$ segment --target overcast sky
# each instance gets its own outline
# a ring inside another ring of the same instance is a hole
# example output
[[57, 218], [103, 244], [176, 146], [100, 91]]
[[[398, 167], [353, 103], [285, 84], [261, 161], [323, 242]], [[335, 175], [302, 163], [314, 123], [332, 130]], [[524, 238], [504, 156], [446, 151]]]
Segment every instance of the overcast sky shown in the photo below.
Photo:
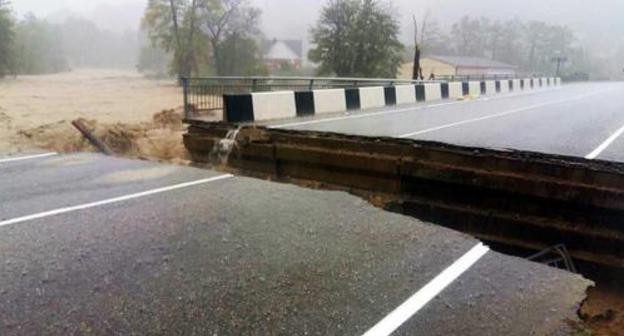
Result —
[[[560, 24], [567, 24], [583, 36], [593, 36], [604, 40], [615, 39], [621, 40], [624, 35], [624, 21], [621, 16], [624, 11], [624, 0], [446, 0], [393, 0], [392, 2], [401, 16], [403, 28], [403, 39], [408, 41], [410, 37], [411, 15], [415, 14], [420, 17], [428, 10], [434, 18], [442, 22], [452, 22], [464, 15], [477, 16], [485, 16], [496, 19], [508, 19], [516, 17], [526, 20], [540, 20]], [[104, 28], [119, 31], [130, 29], [136, 29], [147, 0], [13, 0], [13, 7], [20, 16], [30, 11], [41, 17], [61, 18], [69, 12], [86, 17], [95, 21]], [[318, 12], [326, 0], [249, 0], [256, 6], [263, 10], [263, 29], [268, 38], [308, 38], [309, 27], [318, 19]]]

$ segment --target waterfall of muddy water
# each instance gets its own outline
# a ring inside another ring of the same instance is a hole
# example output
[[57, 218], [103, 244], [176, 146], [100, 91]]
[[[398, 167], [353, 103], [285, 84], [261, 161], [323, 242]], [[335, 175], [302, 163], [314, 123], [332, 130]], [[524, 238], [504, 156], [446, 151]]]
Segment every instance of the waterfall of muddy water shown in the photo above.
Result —
[[210, 153], [210, 158], [211, 162], [218, 162], [223, 165], [227, 165], [229, 157], [232, 151], [235, 147], [237, 143], [237, 139], [239, 132], [240, 134], [241, 127], [236, 128], [238, 129], [229, 130], [225, 138], [217, 142], [215, 142], [213, 148]]

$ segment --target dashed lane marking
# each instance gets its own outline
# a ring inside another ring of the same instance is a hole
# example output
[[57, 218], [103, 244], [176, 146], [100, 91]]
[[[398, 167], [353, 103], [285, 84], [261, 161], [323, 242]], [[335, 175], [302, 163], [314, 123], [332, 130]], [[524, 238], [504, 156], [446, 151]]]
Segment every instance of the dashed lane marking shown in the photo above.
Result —
[[470, 268], [486, 254], [490, 249], [481, 243], [479, 243], [418, 291], [411, 297], [364, 334], [364, 336], [389, 336], [420, 310], [428, 303]]
[[612, 90], [608, 89], [577, 96], [573, 98], [557, 100], [539, 104], [536, 104], [503, 112], [472, 119], [465, 120], [430, 128], [417, 131], [397, 136], [401, 138], [408, 138], [424, 134], [446, 129], [491, 119], [498, 118], [518, 113], [541, 108], [547, 106], [571, 102], [584, 99], [588, 97]]
[[30, 221], [63, 214], [87, 209], [106, 205], [130, 200], [167, 192], [215, 182], [221, 180], [232, 178], [234, 175], [227, 174], [210, 178], [193, 181], [141, 192], [104, 200], [80, 205], [62, 208], [30, 215], [2, 221], [0, 221], [0, 227], [22, 223]]
[[595, 159], [601, 154], [615, 141], [623, 134], [624, 134], [624, 126], [623, 126], [610, 136], [609, 138], [593, 151], [584, 158], [591, 160]]
[[50, 157], [58, 155], [58, 153], [54, 152], [50, 152], [52, 153], [47, 153], [34, 155], [24, 156], [12, 157], [1, 159], [0, 157], [0, 164], [4, 163], [8, 163], [21, 161], [38, 159]]

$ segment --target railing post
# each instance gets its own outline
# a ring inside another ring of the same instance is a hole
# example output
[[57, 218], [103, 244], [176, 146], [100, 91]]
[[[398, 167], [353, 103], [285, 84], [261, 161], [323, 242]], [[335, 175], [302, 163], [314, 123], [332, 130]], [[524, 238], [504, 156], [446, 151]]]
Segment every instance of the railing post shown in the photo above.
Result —
[[185, 77], [181, 78], [181, 79], [183, 87], [184, 111], [184, 118], [188, 120], [189, 118], [190, 120], [190, 110], [188, 102], [189, 102], [189, 98], [188, 96], [189, 92], [188, 87], [189, 79]]
[[312, 91], [314, 88], [314, 79], [311, 79], [309, 83], [309, 91]]
[[253, 78], [252, 81], [252, 92], [256, 92], [257, 90], [257, 83], [258, 79], [257, 78]]

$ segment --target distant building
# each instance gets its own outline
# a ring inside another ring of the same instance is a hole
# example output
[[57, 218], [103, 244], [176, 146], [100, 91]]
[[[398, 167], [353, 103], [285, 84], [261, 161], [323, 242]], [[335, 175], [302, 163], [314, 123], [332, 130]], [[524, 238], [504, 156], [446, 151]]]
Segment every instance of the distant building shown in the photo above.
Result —
[[276, 39], [272, 40], [268, 40], [263, 42], [263, 50], [264, 62], [271, 72], [282, 69], [285, 67], [289, 66], [295, 69], [301, 69], [303, 62], [303, 41], [299, 40], [279, 40]]
[[[475, 76], [473, 77], [487, 76], [491, 77], [496, 76], [514, 76], [516, 73], [516, 67], [512, 65], [483, 58], [475, 57], [449, 56], [428, 56], [421, 59], [422, 74], [427, 80], [433, 73], [436, 78], [455, 76]], [[400, 76], [403, 78], [411, 78], [413, 63], [406, 64], [402, 67]]]

